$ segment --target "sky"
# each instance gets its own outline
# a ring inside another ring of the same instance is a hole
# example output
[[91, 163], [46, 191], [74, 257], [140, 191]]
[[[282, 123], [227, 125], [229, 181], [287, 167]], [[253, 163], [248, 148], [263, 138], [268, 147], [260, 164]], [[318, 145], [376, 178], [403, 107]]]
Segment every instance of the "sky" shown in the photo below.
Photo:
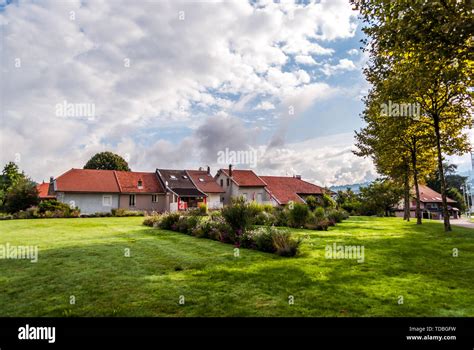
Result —
[[[306, 3], [259, 1], [100, 1], [10, 1], [0, 0], [1, 57], [0, 164], [14, 160], [24, 172], [37, 182], [58, 176], [71, 168], [82, 168], [89, 158], [99, 151], [111, 151], [122, 155], [134, 171], [153, 171], [157, 168], [178, 168], [193, 169], [210, 166], [213, 173], [233, 161], [235, 168], [250, 168], [262, 175], [302, 175], [303, 179], [325, 186], [349, 184], [374, 180], [378, 176], [371, 161], [353, 155], [354, 131], [363, 126], [360, 116], [363, 106], [361, 99], [368, 87], [362, 72], [368, 56], [361, 51], [361, 23], [347, 0], [331, 0]], [[469, 169], [470, 156], [454, 158], [461, 171]]]

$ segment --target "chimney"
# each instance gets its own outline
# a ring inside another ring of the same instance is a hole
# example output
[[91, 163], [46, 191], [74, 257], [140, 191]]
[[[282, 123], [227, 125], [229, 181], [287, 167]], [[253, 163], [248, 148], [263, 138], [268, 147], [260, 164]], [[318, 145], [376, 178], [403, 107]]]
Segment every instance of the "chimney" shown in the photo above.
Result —
[[228, 174], [230, 178], [231, 176], [232, 178], [232, 164], [229, 164]]
[[53, 183], [54, 181], [54, 179], [52, 175], [50, 178], [50, 183]]
[[301, 175], [294, 175], [295, 178], [301, 180]]
[[207, 166], [207, 174], [211, 175], [210, 174], [210, 166]]

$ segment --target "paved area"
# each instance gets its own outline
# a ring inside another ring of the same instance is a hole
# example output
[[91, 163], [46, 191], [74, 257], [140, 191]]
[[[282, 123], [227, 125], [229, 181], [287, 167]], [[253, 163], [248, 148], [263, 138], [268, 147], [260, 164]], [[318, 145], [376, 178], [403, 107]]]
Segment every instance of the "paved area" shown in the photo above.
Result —
[[451, 225], [465, 227], [474, 229], [474, 222], [471, 222], [469, 219], [465, 218], [461, 218], [457, 219], [451, 219], [450, 221]]

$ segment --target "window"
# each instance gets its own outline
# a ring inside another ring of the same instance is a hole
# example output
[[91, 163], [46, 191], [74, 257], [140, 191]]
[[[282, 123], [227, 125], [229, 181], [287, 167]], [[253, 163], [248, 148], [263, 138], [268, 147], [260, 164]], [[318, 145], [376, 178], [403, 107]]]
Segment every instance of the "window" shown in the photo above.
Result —
[[223, 197], [221, 197], [220, 200], [222, 202], [224, 202], [225, 198]]
[[173, 180], [177, 180], [177, 177], [174, 175], [170, 175], [170, 179]]
[[203, 178], [199, 178], [200, 183], [201, 182], [204, 182], [204, 179]]
[[135, 202], [136, 198], [134, 194], [133, 194], [129, 196], [129, 205], [130, 207], [134, 207], [135, 206]]
[[230, 180], [228, 177], [227, 179], [226, 183], [227, 181], [227, 186], [230, 186]]
[[243, 193], [243, 196], [246, 201], [248, 200], [248, 194], [247, 193]]
[[257, 201], [258, 203], [262, 203], [263, 202], [262, 198], [262, 194], [260, 193], [258, 193], [257, 196]]
[[223, 187], [223, 179], [220, 179], [220, 186]]
[[142, 189], [143, 187], [143, 185], [142, 180], [138, 180], [138, 189]]
[[112, 197], [109, 195], [103, 195], [103, 206], [111, 206], [112, 204]]
[[183, 175], [182, 177], [183, 179], [187, 179], [189, 178], [185, 175]]
[[158, 202], [157, 195], [152, 195], [152, 203], [157, 203]]

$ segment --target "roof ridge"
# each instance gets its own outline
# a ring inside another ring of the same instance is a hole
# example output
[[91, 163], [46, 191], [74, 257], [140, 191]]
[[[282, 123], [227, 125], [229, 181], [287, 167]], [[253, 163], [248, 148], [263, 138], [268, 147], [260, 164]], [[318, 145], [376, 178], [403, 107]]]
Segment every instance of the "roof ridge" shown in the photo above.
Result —
[[123, 191], [117, 176], [116, 170], [113, 170], [114, 177], [116, 181], [118, 188], [119, 188], [119, 192], [122, 193]]

